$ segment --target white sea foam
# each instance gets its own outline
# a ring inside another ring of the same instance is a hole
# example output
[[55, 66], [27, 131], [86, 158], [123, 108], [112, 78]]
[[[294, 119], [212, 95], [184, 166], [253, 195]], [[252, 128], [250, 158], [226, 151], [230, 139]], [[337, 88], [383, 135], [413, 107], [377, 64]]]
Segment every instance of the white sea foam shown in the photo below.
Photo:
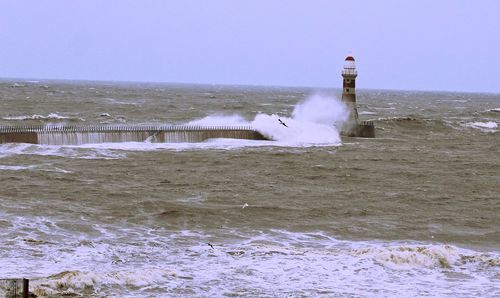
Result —
[[374, 246], [369, 248], [365, 248], [352, 250], [352, 254], [369, 258], [378, 263], [388, 268], [396, 270], [401, 269], [409, 270], [427, 268], [446, 268], [457, 263], [460, 259], [460, 250], [456, 247], [448, 245], [399, 245], [395, 246], [379, 247]]
[[[270, 115], [264, 114], [260, 114], [256, 115], [253, 121], [248, 121], [239, 115], [213, 115], [186, 123], [190, 125], [215, 126], [250, 126], [257, 130], [265, 136], [275, 141], [271, 143], [267, 142], [241, 141], [225, 141], [219, 140], [210, 142], [210, 146], [229, 148], [252, 146], [270, 145], [275, 146], [290, 146], [333, 145], [335, 146], [340, 144], [340, 137], [338, 128], [349, 118], [349, 111], [345, 105], [338, 100], [332, 97], [317, 95], [313, 95], [304, 101], [296, 105], [294, 109], [291, 117], [279, 116], [275, 114]], [[190, 145], [190, 147], [195, 147], [202, 148], [208, 146], [204, 145]], [[179, 149], [179, 144], [175, 146]]]
[[[187, 290], [194, 296], [219, 296], [222, 290], [225, 294], [256, 295], [270, 295], [278, 293], [294, 296], [313, 296], [324, 294], [393, 296], [402, 293], [411, 296], [423, 295], [431, 289], [434, 296], [448, 295], [451, 289], [455, 295], [499, 294], [495, 279], [500, 261], [500, 255], [495, 252], [484, 253], [444, 244], [340, 240], [320, 232], [300, 233], [279, 230], [257, 233], [252, 235], [234, 230], [224, 234], [236, 235], [234, 240], [225, 237], [223, 241], [216, 236], [188, 230], [176, 232], [128, 225], [112, 226], [99, 226], [101, 236], [91, 236], [60, 228], [58, 223], [44, 218], [34, 218], [30, 221], [9, 218], [7, 214], [1, 214], [3, 218], [12, 222], [11, 233], [31, 231], [29, 235], [15, 238], [4, 235], [5, 239], [15, 239], [17, 250], [4, 250], [0, 258], [5, 276], [26, 276], [31, 278], [32, 288], [36, 293], [49, 296], [64, 293], [104, 293], [118, 295], [116, 291], [125, 291], [126, 296], [139, 297], [149, 290], [155, 289], [162, 293], [183, 293]], [[40, 235], [45, 235], [46, 241], [39, 239]], [[0, 244], [0, 249], [4, 249], [6, 244]], [[213, 248], [206, 244], [213, 243]]]
[[162, 143], [140, 142], [121, 142], [111, 143], [87, 144], [76, 146], [66, 146], [69, 148], [80, 148], [100, 150], [104, 150], [104, 152], [111, 150], [119, 155], [124, 153], [117, 152], [116, 150], [125, 151], [152, 151], [171, 150], [175, 151], [196, 150], [218, 149], [227, 150], [231, 150], [246, 147], [270, 146], [272, 143], [268, 141], [257, 141], [233, 139], [210, 139], [205, 142], [193, 143]]
[[379, 113], [367, 111], [361, 111], [360, 110], [359, 115], [376, 115]]
[[40, 145], [20, 143], [13, 143], [11, 144], [4, 144], [0, 145], [0, 158], [16, 155], [30, 155], [53, 156], [72, 158], [89, 159], [114, 159], [127, 157], [124, 152], [118, 152], [103, 148], [90, 147], [87, 149], [82, 146], [70, 146], [48, 145]]
[[27, 170], [32, 169], [36, 166], [31, 165], [29, 166], [22, 166], [4, 165], [0, 165], [0, 170], [8, 170], [12, 171]]
[[[261, 114], [257, 115], [251, 125], [264, 135], [274, 140], [283, 145], [294, 146], [323, 145], [341, 145], [339, 129], [348, 119], [349, 115], [349, 110], [343, 103], [336, 99], [331, 97], [318, 95], [313, 95], [304, 101], [296, 105], [294, 109], [291, 117], [280, 117], [277, 115], [267, 115]], [[280, 119], [284, 124], [280, 123]]]
[[28, 165], [24, 166], [18, 165], [0, 165], [0, 170], [11, 171], [33, 170], [48, 172], [70, 173], [72, 173], [73, 172], [66, 170], [46, 164], [44, 165]]
[[[175, 274], [171, 271], [167, 269], [155, 268], [142, 268], [140, 269], [132, 269], [120, 271], [98, 272], [65, 271], [51, 276], [46, 279], [31, 281], [30, 285], [34, 294], [40, 296], [49, 296], [61, 294], [61, 289], [66, 293], [80, 293], [86, 290], [99, 293], [104, 290], [103, 288], [112, 286], [122, 288], [124, 290], [114, 290], [113, 293], [115, 295], [121, 292], [128, 297], [126, 287], [134, 287], [139, 288], [143, 287], [147, 288], [152, 285], [159, 284], [164, 284], [175, 278]], [[140, 291], [136, 295], [141, 296]]]
[[141, 103], [135, 102], [129, 102], [116, 99], [112, 98], [105, 98], [103, 99], [113, 104], [130, 105], [138, 105]]
[[7, 120], [53, 120], [70, 119], [74, 119], [66, 116], [62, 116], [56, 113], [51, 113], [47, 115], [46, 116], [37, 114], [32, 115], [18, 116], [3, 117], [2, 119]]
[[[332, 125], [327, 125], [319, 123], [300, 121], [293, 118], [284, 117], [280, 117], [276, 115], [270, 115], [258, 114], [252, 124], [253, 127], [267, 137], [277, 142], [274, 145], [283, 146], [299, 146], [322, 145], [331, 145], [335, 146], [340, 145], [340, 135], [338, 129]], [[281, 125], [278, 119], [281, 119], [287, 126]]]
[[7, 143], [9, 144], [4, 144], [0, 145], [0, 158], [6, 157], [17, 154], [22, 154], [22, 152], [32, 145], [31, 144], [19, 143]]
[[40, 168], [41, 171], [52, 172], [65, 173], [63, 174], [74, 173], [71, 171], [67, 170], [56, 167], [51, 167], [47, 168]]
[[182, 203], [186, 203], [190, 205], [195, 204], [201, 204], [206, 201], [207, 197], [203, 194], [199, 194], [194, 196], [184, 198], [180, 198], [175, 201], [177, 201]]
[[397, 108], [393, 107], [374, 107], [374, 109], [383, 110], [394, 110]]
[[485, 131], [496, 131], [497, 127], [498, 127], [497, 123], [492, 121], [487, 121], [489, 122], [471, 122], [463, 124], [467, 127], [469, 127], [479, 129]]
[[240, 115], [230, 115], [216, 114], [212, 115], [206, 117], [188, 122], [186, 125], [190, 125], [197, 126], [195, 125], [204, 126], [243, 126], [251, 124]]

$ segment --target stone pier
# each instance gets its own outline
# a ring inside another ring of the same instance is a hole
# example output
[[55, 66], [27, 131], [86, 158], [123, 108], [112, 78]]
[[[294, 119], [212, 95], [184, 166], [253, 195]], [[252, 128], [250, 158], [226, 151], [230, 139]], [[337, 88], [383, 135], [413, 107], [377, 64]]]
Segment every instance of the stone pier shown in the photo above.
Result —
[[269, 140], [259, 132], [248, 126], [205, 126], [171, 125], [90, 125], [86, 126], [0, 126], [0, 143], [25, 143], [51, 145], [77, 145], [93, 143], [122, 142], [138, 142], [167, 143], [200, 142], [216, 138], [226, 138], [256, 140]]

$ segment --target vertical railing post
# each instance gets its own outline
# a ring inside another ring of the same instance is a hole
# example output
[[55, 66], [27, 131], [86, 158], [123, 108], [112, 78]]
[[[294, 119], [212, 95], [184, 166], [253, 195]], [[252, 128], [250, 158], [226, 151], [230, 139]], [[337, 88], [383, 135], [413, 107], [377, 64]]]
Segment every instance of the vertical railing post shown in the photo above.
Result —
[[23, 278], [23, 298], [29, 298], [29, 279]]

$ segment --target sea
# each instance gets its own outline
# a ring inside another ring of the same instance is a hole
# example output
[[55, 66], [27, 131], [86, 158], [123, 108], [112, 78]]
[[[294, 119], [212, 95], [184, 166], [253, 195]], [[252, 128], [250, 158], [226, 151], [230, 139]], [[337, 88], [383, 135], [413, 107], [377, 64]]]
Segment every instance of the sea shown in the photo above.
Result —
[[359, 119], [375, 122], [376, 138], [351, 138], [340, 135], [338, 124], [345, 120], [345, 110], [339, 100], [341, 89], [139, 83], [26, 80], [4, 80], [0, 82], [0, 126], [133, 124], [249, 125], [269, 137], [270, 141], [214, 139], [199, 143], [126, 142], [62, 146], [13, 143], [0, 145], [0, 278], [29, 278], [31, 292], [41, 297], [500, 297], [500, 94], [371, 90], [357, 90]]

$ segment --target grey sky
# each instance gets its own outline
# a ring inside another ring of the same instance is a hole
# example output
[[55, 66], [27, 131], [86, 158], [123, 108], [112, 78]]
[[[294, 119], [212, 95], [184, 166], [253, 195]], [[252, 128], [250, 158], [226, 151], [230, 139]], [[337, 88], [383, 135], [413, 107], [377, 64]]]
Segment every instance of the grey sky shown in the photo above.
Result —
[[88, 0], [0, 1], [0, 77], [179, 82], [196, 83], [340, 87], [340, 74], [344, 57], [350, 53], [356, 57], [359, 73], [358, 88], [471, 91], [500, 92], [500, 1], [433, 0], [407, 1], [400, 0], [332, 1], [213, 0], [209, 1]]

